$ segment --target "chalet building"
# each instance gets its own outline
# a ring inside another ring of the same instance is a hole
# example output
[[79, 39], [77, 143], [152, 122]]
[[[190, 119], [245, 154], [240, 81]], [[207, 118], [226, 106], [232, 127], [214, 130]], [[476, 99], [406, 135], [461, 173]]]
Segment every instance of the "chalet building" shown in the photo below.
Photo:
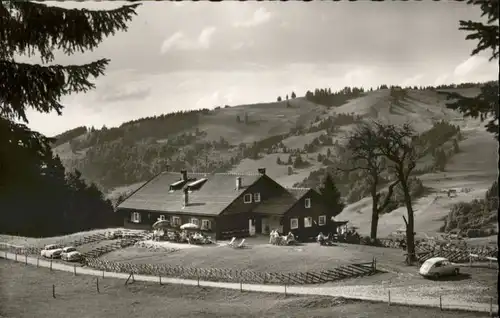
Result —
[[241, 237], [258, 234], [266, 234], [275, 229], [282, 233], [292, 232], [300, 239], [304, 240], [315, 236], [320, 232], [326, 233], [335, 232], [338, 225], [332, 218], [332, 212], [323, 202], [320, 194], [313, 189], [305, 188], [285, 188], [268, 176], [265, 169], [261, 168], [254, 174], [212, 173], [189, 173], [185, 170], [178, 172], [163, 172], [154, 177], [130, 195], [117, 206], [116, 212], [123, 216], [125, 228], [148, 229], [158, 220], [169, 220], [174, 228], [186, 223], [195, 223], [203, 230], [213, 233], [217, 239], [226, 239], [234, 236]]

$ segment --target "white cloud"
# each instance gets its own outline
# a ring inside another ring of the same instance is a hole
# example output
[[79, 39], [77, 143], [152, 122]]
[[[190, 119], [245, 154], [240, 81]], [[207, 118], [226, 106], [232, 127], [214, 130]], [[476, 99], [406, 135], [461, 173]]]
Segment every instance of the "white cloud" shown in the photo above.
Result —
[[203, 29], [199, 35], [195, 40], [189, 38], [183, 33], [179, 31], [175, 33], [168, 38], [163, 42], [160, 50], [162, 54], [164, 54], [169, 51], [173, 49], [182, 50], [192, 50], [209, 49], [213, 35], [216, 31], [216, 27], [210, 26]]
[[448, 82], [449, 76], [448, 74], [443, 74], [439, 76], [435, 79], [434, 85], [439, 86], [437, 85], [442, 85]]
[[418, 85], [420, 84], [423, 77], [424, 77], [423, 74], [417, 74], [417, 75], [405, 79], [401, 82], [401, 86], [405, 87], [406, 86], [413, 86]]
[[250, 19], [246, 21], [240, 22], [236, 22], [233, 26], [240, 27], [252, 27], [263, 24], [267, 22], [271, 19], [272, 15], [273, 14], [266, 9], [267, 8], [261, 7], [255, 11]]
[[484, 57], [479, 56], [475, 55], [470, 57], [455, 68], [453, 74], [456, 76], [461, 77], [466, 76], [476, 70], [484, 64], [488, 62], [486, 58]]

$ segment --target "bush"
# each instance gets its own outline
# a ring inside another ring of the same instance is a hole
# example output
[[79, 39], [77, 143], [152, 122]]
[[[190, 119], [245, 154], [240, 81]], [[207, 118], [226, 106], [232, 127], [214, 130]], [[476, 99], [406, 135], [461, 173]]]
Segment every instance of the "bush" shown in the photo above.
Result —
[[361, 245], [376, 246], [383, 246], [382, 242], [378, 239], [372, 239], [368, 236], [365, 236], [360, 239], [360, 243]]
[[485, 237], [490, 235], [490, 231], [489, 230], [481, 229], [468, 229], [466, 233], [466, 236], [469, 238]]

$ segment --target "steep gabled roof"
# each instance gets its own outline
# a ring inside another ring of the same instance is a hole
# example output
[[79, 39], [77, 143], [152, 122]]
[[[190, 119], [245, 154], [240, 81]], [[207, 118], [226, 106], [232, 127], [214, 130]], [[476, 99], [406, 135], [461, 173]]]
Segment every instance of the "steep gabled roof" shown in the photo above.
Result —
[[302, 198], [305, 194], [311, 190], [311, 188], [286, 188], [286, 190], [290, 193], [298, 200]]
[[310, 188], [285, 188], [287, 191], [278, 196], [269, 199], [264, 201], [252, 210], [254, 211], [252, 212], [270, 215], [283, 215], [291, 208], [307, 193], [312, 189]]
[[[222, 173], [207, 174], [205, 173], [188, 173], [188, 178], [192, 179], [181, 188], [171, 191], [169, 186], [182, 179], [182, 174], [179, 172], [163, 172], [152, 179], [130, 196], [118, 205], [116, 209], [127, 209], [177, 213], [184, 214], [217, 215], [221, 212], [250, 186], [263, 176], [259, 174], [244, 174]], [[208, 179], [198, 189], [188, 193], [188, 206], [183, 207], [183, 188], [194, 181], [204, 178]], [[242, 187], [236, 191], [236, 177], [241, 177], [242, 183]]]

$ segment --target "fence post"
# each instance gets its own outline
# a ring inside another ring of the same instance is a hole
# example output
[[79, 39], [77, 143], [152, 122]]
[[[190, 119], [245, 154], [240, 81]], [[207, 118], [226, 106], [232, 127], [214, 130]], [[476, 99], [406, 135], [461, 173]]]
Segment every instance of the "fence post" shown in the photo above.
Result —
[[25, 258], [25, 265], [29, 264], [28, 263], [28, 257], [26, 253]]
[[159, 284], [162, 285], [161, 275], [159, 275]]
[[285, 283], [284, 287], [285, 297], [287, 296], [287, 286]]
[[388, 306], [392, 305], [391, 304], [391, 297], [390, 290], [388, 290]]
[[197, 286], [200, 287], [200, 278], [198, 274], [197, 281]]
[[470, 253], [469, 258], [469, 267], [472, 267], [472, 256]]
[[440, 294], [439, 298], [439, 302], [440, 310], [442, 311], [443, 310], [442, 305], [442, 297]]
[[19, 261], [18, 260], [17, 250], [15, 253], [15, 261]]
[[52, 265], [53, 261], [51, 257], [50, 262], [50, 269], [52, 272]]
[[493, 317], [493, 297], [490, 297], [490, 317]]
[[104, 279], [105, 272], [106, 271], [102, 270], [102, 278]]
[[97, 276], [96, 281], [96, 287], [97, 293], [100, 293], [99, 284], [99, 279]]
[[76, 263], [74, 266], [74, 276], [76, 276]]
[[37, 261], [36, 266], [38, 269], [39, 265], [39, 257], [37, 257]]
[[52, 294], [53, 298], [56, 298], [55, 293], [55, 286], [53, 283], [52, 288]]

